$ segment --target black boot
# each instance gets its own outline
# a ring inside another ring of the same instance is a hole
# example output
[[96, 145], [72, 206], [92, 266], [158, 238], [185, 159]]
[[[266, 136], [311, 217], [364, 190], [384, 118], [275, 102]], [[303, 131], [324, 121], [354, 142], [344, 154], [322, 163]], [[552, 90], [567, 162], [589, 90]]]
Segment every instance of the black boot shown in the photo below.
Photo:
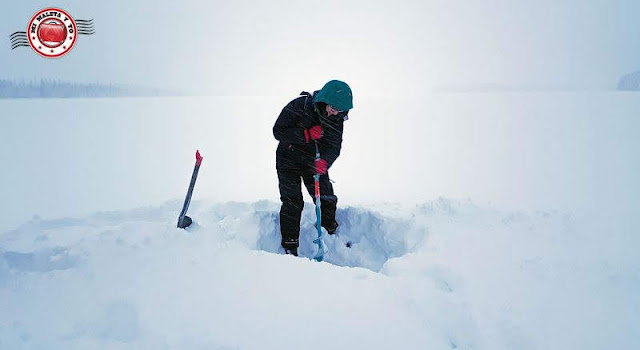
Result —
[[285, 254], [290, 255], [296, 256], [297, 258], [298, 254], [297, 247], [292, 247], [294, 248], [285, 248]]
[[296, 239], [283, 239], [281, 243], [281, 244], [285, 251], [285, 254], [291, 255], [298, 256], [298, 251], [299, 241]]
[[337, 222], [338, 221], [333, 221], [333, 224], [327, 225], [323, 225], [323, 227], [328, 231], [326, 232], [330, 235], [336, 234], [335, 233], [339, 225]]

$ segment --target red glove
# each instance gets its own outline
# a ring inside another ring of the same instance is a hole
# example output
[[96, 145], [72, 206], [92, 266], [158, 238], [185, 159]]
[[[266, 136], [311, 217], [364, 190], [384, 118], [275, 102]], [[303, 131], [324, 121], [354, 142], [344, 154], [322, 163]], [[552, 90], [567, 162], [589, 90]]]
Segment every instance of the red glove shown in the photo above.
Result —
[[314, 163], [314, 166], [316, 174], [318, 174], [323, 175], [327, 173], [328, 165], [327, 161], [323, 159], [316, 159]]
[[322, 129], [320, 125], [316, 125], [308, 129], [304, 129], [304, 133], [305, 139], [307, 143], [312, 139], [313, 140], [317, 140], [321, 138], [322, 136]]

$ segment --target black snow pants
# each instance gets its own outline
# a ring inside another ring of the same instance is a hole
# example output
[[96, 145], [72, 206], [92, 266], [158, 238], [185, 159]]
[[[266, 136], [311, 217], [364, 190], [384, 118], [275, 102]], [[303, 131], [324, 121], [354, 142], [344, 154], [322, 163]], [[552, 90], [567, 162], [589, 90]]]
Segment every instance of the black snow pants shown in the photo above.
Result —
[[[283, 248], [299, 247], [300, 224], [304, 203], [301, 188], [302, 182], [315, 203], [315, 187], [313, 173], [307, 169], [283, 169], [277, 168], [280, 196], [282, 204], [280, 212], [280, 223]], [[337, 202], [337, 198], [334, 194], [333, 189], [328, 173], [320, 176], [319, 180], [321, 207], [321, 225], [326, 228], [335, 226], [335, 219]]]

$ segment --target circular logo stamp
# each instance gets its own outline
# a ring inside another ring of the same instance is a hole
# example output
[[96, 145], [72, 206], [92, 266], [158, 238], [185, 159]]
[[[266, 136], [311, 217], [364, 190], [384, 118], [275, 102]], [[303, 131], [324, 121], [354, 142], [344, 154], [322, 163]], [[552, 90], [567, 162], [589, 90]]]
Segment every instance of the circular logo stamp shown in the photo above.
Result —
[[78, 29], [74, 20], [66, 11], [56, 8], [46, 8], [35, 14], [29, 23], [27, 33], [30, 45], [36, 52], [43, 56], [48, 58], [61, 57], [71, 50], [75, 43]]

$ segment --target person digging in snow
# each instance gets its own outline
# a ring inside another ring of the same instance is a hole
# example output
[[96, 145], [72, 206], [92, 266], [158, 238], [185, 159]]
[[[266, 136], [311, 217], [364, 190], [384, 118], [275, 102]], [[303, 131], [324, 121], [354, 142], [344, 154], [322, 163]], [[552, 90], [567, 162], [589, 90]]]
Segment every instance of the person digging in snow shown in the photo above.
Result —
[[[280, 219], [282, 246], [287, 254], [298, 255], [301, 215], [304, 204], [301, 189], [301, 179], [315, 203], [314, 174], [320, 174], [319, 182], [322, 213], [321, 223], [330, 235], [335, 233], [338, 226], [335, 217], [338, 198], [334, 193], [329, 177], [328, 170], [340, 155], [344, 121], [348, 119], [348, 111], [353, 108], [351, 88], [343, 81], [332, 80], [325, 84], [322, 89], [312, 93], [304, 92], [285, 106], [277, 119], [273, 128], [273, 134], [279, 142], [276, 152], [276, 164], [281, 202]], [[321, 159], [315, 160], [316, 151], [315, 142], [319, 147]]]

